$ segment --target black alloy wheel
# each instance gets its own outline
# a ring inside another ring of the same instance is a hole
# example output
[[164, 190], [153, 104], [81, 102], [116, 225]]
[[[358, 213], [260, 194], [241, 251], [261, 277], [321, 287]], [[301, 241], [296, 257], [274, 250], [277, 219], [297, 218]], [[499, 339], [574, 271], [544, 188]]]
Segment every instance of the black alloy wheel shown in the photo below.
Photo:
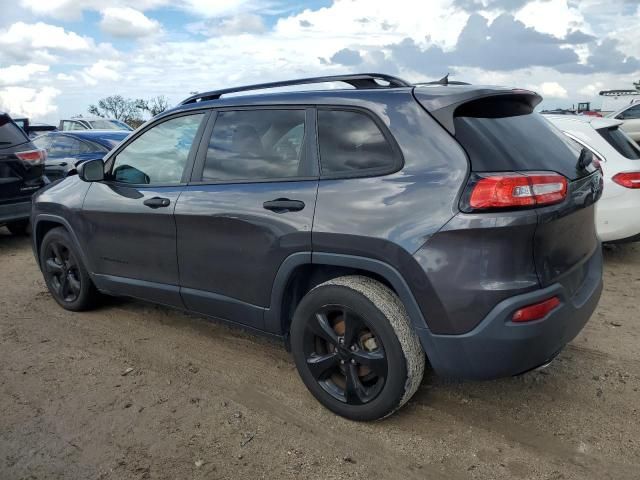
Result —
[[78, 262], [73, 253], [68, 247], [61, 242], [57, 241], [52, 241], [46, 247], [44, 254], [44, 260], [45, 274], [47, 278], [47, 283], [52, 287], [54, 295], [60, 300], [67, 303], [74, 303], [79, 297], [82, 290], [82, 278], [80, 274]]
[[336, 400], [351, 405], [361, 405], [366, 404], [376, 398], [383, 388], [387, 377], [388, 365], [383, 344], [373, 329], [364, 318], [346, 306], [337, 304], [322, 306], [306, 323], [304, 346], [304, 355], [311, 374], [323, 389]]

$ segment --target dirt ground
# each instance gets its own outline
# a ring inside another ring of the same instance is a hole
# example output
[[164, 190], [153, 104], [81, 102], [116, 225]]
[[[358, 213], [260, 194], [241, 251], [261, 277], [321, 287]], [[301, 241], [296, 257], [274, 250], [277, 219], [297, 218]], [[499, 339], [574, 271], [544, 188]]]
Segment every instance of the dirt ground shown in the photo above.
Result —
[[586, 328], [548, 369], [509, 379], [490, 382], [451, 382], [428, 373], [420, 390], [408, 405], [386, 421], [365, 424], [349, 422], [323, 409], [306, 390], [281, 344], [169, 309], [128, 300], [112, 300], [97, 311], [71, 314], [58, 307], [48, 294], [26, 238], [15, 238], [0, 230], [0, 479], [180, 479], [257, 478], [530, 479], [640, 479], [640, 316], [637, 312], [640, 286], [640, 244], [605, 250], [605, 291], [599, 307]]

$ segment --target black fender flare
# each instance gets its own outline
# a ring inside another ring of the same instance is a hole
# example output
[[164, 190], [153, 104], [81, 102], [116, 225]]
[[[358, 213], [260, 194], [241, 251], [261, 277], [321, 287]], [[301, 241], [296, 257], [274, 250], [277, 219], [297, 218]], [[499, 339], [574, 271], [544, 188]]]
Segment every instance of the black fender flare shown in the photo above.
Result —
[[265, 310], [264, 322], [265, 330], [269, 332], [286, 335], [288, 333], [282, 331], [282, 302], [288, 282], [294, 270], [298, 267], [305, 264], [338, 266], [358, 269], [374, 273], [384, 278], [395, 290], [406, 309], [413, 327], [416, 331], [429, 332], [428, 326], [417, 302], [408, 285], [398, 270], [385, 262], [371, 258], [352, 255], [313, 251], [315, 252], [298, 252], [291, 255], [284, 260], [279, 269], [274, 280], [269, 308]]
[[90, 273], [92, 272], [85, 252], [81, 245], [75, 232], [70, 223], [65, 218], [58, 215], [48, 214], [37, 214], [32, 221], [32, 244], [35, 256], [40, 268], [40, 245], [38, 245], [38, 237], [37, 239], [38, 225], [44, 221], [55, 223], [57, 223], [68, 231], [70, 235], [75, 247], [79, 253], [82, 261]]

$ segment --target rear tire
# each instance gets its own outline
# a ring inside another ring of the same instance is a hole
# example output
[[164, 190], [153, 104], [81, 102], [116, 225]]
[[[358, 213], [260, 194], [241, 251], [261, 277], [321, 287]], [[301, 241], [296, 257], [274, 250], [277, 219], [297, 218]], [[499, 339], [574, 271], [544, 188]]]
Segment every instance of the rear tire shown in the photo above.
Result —
[[425, 355], [400, 299], [386, 286], [368, 277], [355, 275], [336, 278], [315, 287], [302, 299], [295, 312], [290, 330], [291, 348], [298, 371], [305, 385], [322, 405], [337, 414], [352, 420], [365, 421], [380, 419], [392, 414], [409, 400], [419, 387], [424, 373]]
[[6, 224], [7, 229], [9, 230], [11, 234], [18, 236], [23, 236], [27, 234], [29, 225], [29, 220], [20, 220], [18, 221], [14, 221]]
[[99, 295], [82, 261], [78, 251], [68, 232], [62, 226], [51, 230], [45, 235], [40, 248], [40, 262], [45, 281], [49, 290], [56, 302], [64, 308], [71, 311], [81, 311], [93, 308], [97, 305]]

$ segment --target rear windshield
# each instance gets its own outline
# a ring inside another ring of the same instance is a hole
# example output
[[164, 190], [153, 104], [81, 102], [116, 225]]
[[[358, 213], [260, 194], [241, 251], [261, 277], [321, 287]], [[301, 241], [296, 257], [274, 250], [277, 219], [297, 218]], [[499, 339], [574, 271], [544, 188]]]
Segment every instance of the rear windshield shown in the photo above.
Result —
[[17, 145], [28, 141], [28, 138], [21, 128], [15, 125], [7, 115], [0, 115], [0, 148], [5, 148], [13, 145]]
[[478, 172], [515, 171], [530, 171], [541, 170], [558, 172], [572, 179], [579, 178], [578, 163], [581, 149], [570, 143], [565, 135], [537, 113], [529, 113], [519, 114], [522, 110], [515, 108], [515, 115], [501, 115], [509, 110], [501, 108], [497, 116], [487, 117], [497, 111], [488, 102], [485, 109], [476, 108], [459, 110], [454, 120], [455, 137], [466, 150], [471, 162], [472, 170]]
[[635, 160], [640, 159], [640, 147], [625, 133], [617, 127], [607, 128], [597, 130], [600, 135], [623, 156], [629, 159]]

